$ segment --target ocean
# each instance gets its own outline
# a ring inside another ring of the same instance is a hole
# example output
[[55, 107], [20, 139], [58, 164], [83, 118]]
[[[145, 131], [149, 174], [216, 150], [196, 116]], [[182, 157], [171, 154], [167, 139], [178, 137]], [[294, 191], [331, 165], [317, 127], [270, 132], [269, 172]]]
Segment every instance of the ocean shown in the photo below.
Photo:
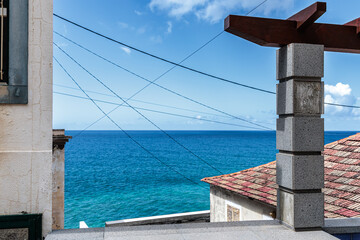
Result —
[[[85, 221], [89, 227], [101, 227], [108, 221], [176, 213], [209, 210], [209, 185], [200, 181], [202, 178], [235, 172], [270, 162], [275, 160], [276, 148], [275, 131], [167, 131], [171, 136], [195, 154], [201, 158], [201, 160], [179, 146], [159, 131], [128, 131], [132, 137], [168, 165], [186, 177], [184, 177], [160, 163], [133, 142], [120, 131], [84, 131], [79, 136], [79, 131], [66, 131], [66, 135], [75, 136], [65, 147], [65, 228], [79, 228], [79, 221]], [[357, 132], [325, 132], [325, 144], [350, 136]], [[217, 171], [203, 162], [204, 160], [217, 169]]]

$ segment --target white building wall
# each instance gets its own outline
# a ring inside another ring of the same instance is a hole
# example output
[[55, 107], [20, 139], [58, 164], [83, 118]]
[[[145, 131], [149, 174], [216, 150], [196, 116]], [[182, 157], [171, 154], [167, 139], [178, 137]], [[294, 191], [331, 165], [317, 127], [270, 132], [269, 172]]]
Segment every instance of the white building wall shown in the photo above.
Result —
[[269, 206], [241, 196], [235, 193], [222, 188], [211, 185], [210, 190], [210, 222], [225, 222], [229, 221], [227, 217], [227, 204], [234, 208], [239, 209], [240, 214], [239, 219], [240, 221], [263, 220], [270, 220], [274, 219], [269, 215], [275, 212], [276, 207], [271, 207]]
[[53, 0], [29, 0], [29, 49], [28, 82], [29, 90], [28, 105], [0, 104], [0, 119], [1, 123], [0, 132], [0, 215], [20, 214], [22, 212], [43, 214], [43, 235], [51, 231], [52, 216], [52, 57], [53, 51], [52, 47], [53, 11]]

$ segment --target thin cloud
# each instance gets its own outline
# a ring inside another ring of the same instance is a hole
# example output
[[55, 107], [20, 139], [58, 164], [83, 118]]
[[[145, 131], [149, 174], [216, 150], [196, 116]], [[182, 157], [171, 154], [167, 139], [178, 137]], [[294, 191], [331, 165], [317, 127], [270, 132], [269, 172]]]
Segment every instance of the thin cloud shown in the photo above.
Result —
[[119, 22], [117, 23], [119, 27], [120, 26], [121, 28], [125, 28], [124, 29], [129, 27], [129, 25], [127, 23], [123, 22]]
[[139, 34], [144, 34], [146, 31], [146, 27], [141, 27], [139, 28], [135, 31]]
[[150, 39], [152, 42], [157, 43], [162, 43], [162, 39], [163, 40], [161, 36], [157, 35], [155, 36], [151, 36]]
[[[159, 10], [167, 12], [169, 16], [173, 17], [180, 18], [188, 14], [194, 14], [198, 18], [206, 21], [212, 23], [216, 23], [224, 19], [224, 17], [232, 13], [245, 12], [249, 11], [261, 3], [261, 1], [249, 0], [151, 0], [149, 6], [152, 11]], [[294, 0], [272, 0], [266, 2], [260, 7], [255, 11], [268, 15], [274, 11], [288, 11], [293, 8], [294, 4]]]
[[168, 21], [167, 24], [167, 32], [165, 33], [170, 34], [172, 31], [173, 26], [171, 21]]
[[175, 17], [180, 17], [186, 14], [195, 10], [199, 6], [201, 6], [205, 4], [209, 0], [151, 0], [150, 4], [149, 5], [150, 8], [153, 12], [156, 8], [157, 9], [168, 11], [169, 15]]
[[[331, 103], [345, 105], [356, 105], [359, 100], [352, 94], [352, 90], [349, 84], [344, 84], [340, 82], [335, 85], [325, 85], [325, 99], [324, 99], [326, 103]], [[325, 113], [330, 115], [347, 116], [352, 116], [360, 114], [359, 109], [350, 108], [346, 107], [329, 105], [325, 105]]]
[[127, 48], [129, 47], [122, 46], [121, 48], [126, 54], [130, 55], [131, 53], [131, 49]]
[[137, 10], [135, 10], [134, 13], [139, 16], [143, 15], [143, 13]]
[[344, 96], [351, 95], [352, 89], [351, 89], [349, 84], [344, 84], [340, 82], [335, 85], [336, 86], [329, 85], [325, 85], [325, 89], [326, 93], [338, 96]]

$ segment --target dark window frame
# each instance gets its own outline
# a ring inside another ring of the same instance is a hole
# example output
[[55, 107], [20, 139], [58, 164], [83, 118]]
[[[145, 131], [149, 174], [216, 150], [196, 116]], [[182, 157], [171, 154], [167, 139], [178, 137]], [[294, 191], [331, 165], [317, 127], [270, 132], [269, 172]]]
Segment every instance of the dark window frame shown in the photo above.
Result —
[[28, 228], [28, 232], [29, 240], [42, 240], [42, 214], [24, 214], [22, 215], [14, 215], [0, 216], [0, 229], [11, 229], [24, 228]]
[[[8, 39], [7, 43], [4, 42], [4, 47], [8, 45], [8, 49], [4, 49], [4, 63], [9, 62], [3, 65], [7, 67], [6, 73], [7, 72], [6, 81], [0, 83], [0, 103], [5, 104], [28, 104], [28, 28], [29, 30], [28, 0], [6, 0], [9, 5], [7, 10], [8, 30]], [[5, 55], [7, 50], [9, 55], [5, 56]], [[4, 39], [6, 39], [6, 35]]]
[[[0, 50], [0, 52], [3, 56], [3, 80], [0, 79], [0, 81], [4, 83], [4, 82], [8, 84], [8, 79], [9, 59], [9, 13], [7, 13], [7, 16], [2, 19], [4, 20], [3, 27], [3, 35], [4, 33], [3, 40], [3, 50], [2, 54]], [[3, 0], [4, 2], [4, 8], [9, 9], [9, 0]]]

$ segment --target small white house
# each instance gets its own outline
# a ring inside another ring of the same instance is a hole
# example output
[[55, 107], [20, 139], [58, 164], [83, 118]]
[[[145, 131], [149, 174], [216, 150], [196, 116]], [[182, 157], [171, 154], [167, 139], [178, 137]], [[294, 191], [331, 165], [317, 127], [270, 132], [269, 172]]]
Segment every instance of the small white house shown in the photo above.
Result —
[[[210, 184], [210, 222], [217, 222], [242, 221], [251, 220], [263, 220], [276, 218], [276, 206], [277, 194], [276, 173], [276, 160], [267, 164], [230, 174], [206, 178], [201, 180]], [[339, 218], [360, 217], [360, 133], [341, 140], [325, 145], [324, 150], [324, 173], [325, 187], [323, 190], [325, 197], [325, 218]]]

